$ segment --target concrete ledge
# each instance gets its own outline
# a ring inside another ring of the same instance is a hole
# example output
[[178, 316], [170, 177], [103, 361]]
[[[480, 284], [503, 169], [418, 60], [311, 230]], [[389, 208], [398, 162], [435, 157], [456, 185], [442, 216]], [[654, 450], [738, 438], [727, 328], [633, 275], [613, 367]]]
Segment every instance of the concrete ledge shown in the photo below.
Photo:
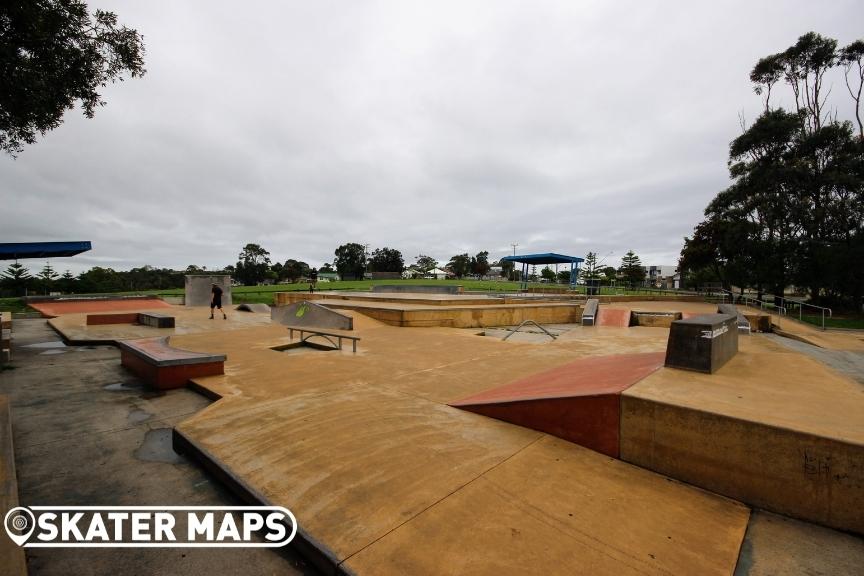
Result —
[[[175, 452], [193, 458], [232, 492], [249, 505], [262, 505], [267, 506], [276, 504], [266, 498], [228, 470], [219, 465], [214, 457], [205, 449], [199, 446], [174, 427], [172, 434], [172, 446]], [[323, 574], [330, 576], [348, 574], [341, 569], [339, 561], [335, 554], [320, 542], [310, 536], [299, 524], [298, 518], [298, 528], [295, 538], [289, 546], [298, 552]]]
[[175, 328], [175, 317], [164, 314], [154, 313], [147, 312], [149, 313], [139, 313], [136, 321], [140, 324], [157, 328]]
[[[9, 510], [19, 505], [12, 432], [11, 411], [8, 397], [0, 394], [0, 514], [4, 517]], [[5, 529], [0, 529], [0, 572], [9, 576], [26, 576], [27, 568], [24, 550], [9, 538]]]
[[621, 459], [636, 465], [740, 501], [746, 504], [842, 530], [864, 534], [864, 445], [857, 444], [694, 409], [631, 396], [625, 393], [621, 399]]
[[192, 378], [224, 374], [224, 363], [226, 356], [194, 352], [171, 347], [168, 343], [168, 337], [118, 341], [117, 345], [121, 351], [121, 364], [153, 386], [160, 389], [170, 389], [182, 387]]
[[655, 327], [670, 328], [674, 321], [682, 319], [682, 313], [674, 311], [665, 312], [649, 311], [641, 311], [633, 310], [631, 314], [631, 326]]
[[463, 286], [459, 285], [443, 285], [439, 286], [433, 285], [412, 285], [378, 285], [372, 286], [371, 292], [378, 293], [411, 293], [434, 294], [462, 294], [464, 290]]
[[738, 333], [736, 316], [721, 314], [706, 314], [672, 322], [668, 339], [665, 365], [669, 367], [708, 373], [715, 373], [738, 352]]
[[134, 324], [138, 322], [138, 313], [134, 312], [129, 312], [127, 313], [97, 314], [88, 314], [86, 317], [86, 325], [100, 325], [123, 324]]

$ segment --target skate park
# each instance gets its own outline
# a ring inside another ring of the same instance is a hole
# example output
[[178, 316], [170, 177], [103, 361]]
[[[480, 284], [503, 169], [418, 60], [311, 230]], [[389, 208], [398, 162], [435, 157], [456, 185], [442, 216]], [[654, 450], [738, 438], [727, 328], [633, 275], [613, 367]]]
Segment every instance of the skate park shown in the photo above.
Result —
[[[300, 529], [296, 547], [323, 573], [432, 573], [445, 564], [455, 573], [732, 574], [746, 566], [777, 568], [799, 541], [802, 552], [817, 537], [827, 542], [811, 560], [828, 567], [855, 559], [863, 530], [864, 435], [862, 382], [782, 342], [789, 339], [764, 330], [776, 328], [827, 353], [864, 352], [860, 335], [820, 331], [743, 306], [746, 331], [732, 324], [736, 351], [708, 373], [667, 367], [672, 323], [717, 315], [718, 304], [697, 299], [579, 298], [564, 294], [493, 295], [383, 292], [280, 294], [273, 309], [229, 310], [229, 320], [209, 320], [207, 306], [170, 305], [159, 299], [58, 300], [33, 305], [68, 345], [110, 344], [121, 348], [120, 366], [155, 388], [189, 387], [212, 403], [173, 425], [173, 449], [193, 458], [247, 501], [286, 505], [297, 515]], [[174, 326], [161, 328], [138, 321], [151, 314], [172, 318]]]

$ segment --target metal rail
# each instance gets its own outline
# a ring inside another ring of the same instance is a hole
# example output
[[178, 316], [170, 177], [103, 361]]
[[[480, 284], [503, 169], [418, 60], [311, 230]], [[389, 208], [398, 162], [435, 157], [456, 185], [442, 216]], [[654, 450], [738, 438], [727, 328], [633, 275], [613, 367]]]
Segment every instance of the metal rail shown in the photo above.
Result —
[[541, 330], [547, 335], [551, 337], [553, 340], [557, 339], [557, 336], [551, 333], [539, 324], [532, 320], [526, 320], [521, 323], [501, 340], [505, 341], [514, 334], [520, 331], [521, 328], [525, 326], [530, 324], [535, 326]]
[[806, 306], [818, 310], [821, 315], [821, 329], [826, 331], [826, 311], [828, 319], [834, 316], [831, 308], [816, 305], [799, 300], [775, 295], [774, 298], [782, 303], [780, 306], [744, 295], [737, 295], [731, 291], [720, 288], [719, 290], [724, 297], [729, 296], [733, 305], [738, 300], [744, 302], [745, 305], [751, 305], [750, 302], [755, 302], [759, 304], [760, 309], [764, 310], [766, 305], [775, 309], [782, 316], [788, 316], [788, 310], [797, 307], [799, 312], [799, 321], [803, 323], [803, 307]]

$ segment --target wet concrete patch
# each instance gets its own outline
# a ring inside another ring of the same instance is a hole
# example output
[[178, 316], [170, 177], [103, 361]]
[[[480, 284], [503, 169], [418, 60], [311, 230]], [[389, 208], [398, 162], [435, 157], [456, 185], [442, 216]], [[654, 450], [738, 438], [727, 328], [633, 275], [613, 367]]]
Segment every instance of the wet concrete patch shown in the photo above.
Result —
[[137, 424], [149, 420], [152, 416], [152, 414], [143, 410], [137, 409], [133, 409], [128, 415], [127, 417], [130, 423]]
[[120, 382], [103, 386], [103, 389], [110, 391], [140, 391], [143, 387], [140, 383], [128, 382]]
[[173, 450], [172, 443], [172, 428], [159, 428], [148, 431], [141, 446], [135, 450], [133, 454], [136, 459], [149, 462], [178, 463], [183, 459]]
[[52, 341], [36, 343], [21, 346], [22, 348], [35, 349], [48, 349], [65, 348], [67, 347], [62, 341], [56, 340], [58, 341]]

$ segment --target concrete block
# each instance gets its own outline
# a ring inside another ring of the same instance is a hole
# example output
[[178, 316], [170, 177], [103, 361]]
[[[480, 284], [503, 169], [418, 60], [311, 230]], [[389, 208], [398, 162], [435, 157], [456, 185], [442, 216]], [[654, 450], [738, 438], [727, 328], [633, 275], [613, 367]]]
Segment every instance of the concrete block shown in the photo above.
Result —
[[231, 277], [228, 275], [185, 275], [185, 306], [209, 306], [211, 301], [211, 294], [212, 284], [216, 284], [223, 290], [222, 301], [223, 308], [232, 305], [231, 288]]
[[627, 462], [740, 501], [748, 505], [843, 530], [864, 534], [864, 446], [854, 443], [687, 407], [631, 396], [625, 393], [621, 399], [620, 457]]
[[707, 373], [714, 373], [738, 352], [737, 317], [723, 314], [711, 314], [692, 317], [672, 322], [668, 339], [665, 366]]
[[138, 323], [140, 324], [157, 328], [175, 328], [175, 318], [172, 316], [156, 313], [139, 313], [137, 316]]
[[271, 320], [276, 323], [298, 327], [345, 330], [353, 330], [353, 318], [315, 303], [307, 301], [303, 301], [285, 306], [278, 306], [271, 308]]

